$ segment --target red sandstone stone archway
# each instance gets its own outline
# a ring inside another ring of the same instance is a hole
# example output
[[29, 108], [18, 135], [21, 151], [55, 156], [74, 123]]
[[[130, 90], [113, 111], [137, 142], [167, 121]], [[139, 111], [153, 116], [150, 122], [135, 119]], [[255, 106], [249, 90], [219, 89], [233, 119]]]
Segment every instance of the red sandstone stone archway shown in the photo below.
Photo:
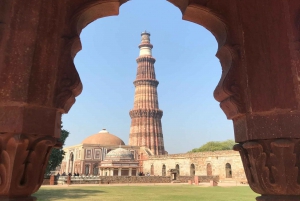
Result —
[[162, 176], [166, 176], [166, 168], [165, 163], [162, 167]]
[[150, 170], [150, 173], [153, 177], [154, 173], [154, 165], [152, 163]]
[[196, 165], [192, 164], [190, 166], [190, 176], [195, 176], [195, 166]]
[[231, 164], [230, 163], [226, 163], [225, 168], [225, 172], [226, 178], [232, 178], [232, 171]]
[[206, 168], [207, 174], [207, 176], [212, 176], [212, 167], [210, 163], [208, 163]]
[[[222, 67], [222, 75], [214, 94], [227, 118], [233, 120], [236, 144], [235, 149], [240, 152], [250, 187], [262, 196], [256, 199], [262, 201], [299, 200], [300, 188], [299, 178], [300, 128], [300, 91], [299, 78], [300, 66], [299, 44], [300, 38], [299, 20], [300, 0], [263, 1], [259, 0], [244, 1], [236, 0], [168, 0], [181, 10], [184, 19], [202, 25], [212, 33], [218, 42], [217, 56], [220, 60]], [[40, 0], [16, 1], [0, 0], [0, 154], [0, 199], [9, 199], [34, 200], [30, 195], [38, 189], [42, 182], [47, 159], [52, 147], [61, 145], [57, 140], [60, 134], [61, 113], [66, 114], [83, 88], [73, 62], [74, 57], [81, 47], [79, 36], [82, 29], [89, 23], [101, 17], [118, 14], [118, 8], [127, 0], [76, 0], [54, 1]]]

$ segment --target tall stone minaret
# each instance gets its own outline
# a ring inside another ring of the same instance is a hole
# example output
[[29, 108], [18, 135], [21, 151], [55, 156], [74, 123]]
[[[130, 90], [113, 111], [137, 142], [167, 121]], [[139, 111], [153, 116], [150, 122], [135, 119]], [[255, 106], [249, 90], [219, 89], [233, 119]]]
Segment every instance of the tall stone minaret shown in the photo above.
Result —
[[131, 123], [129, 145], [136, 146], [145, 146], [149, 148], [156, 155], [161, 155], [165, 153], [163, 138], [161, 119], [163, 114], [163, 111], [159, 109], [158, 103], [157, 88], [159, 82], [156, 79], [154, 66], [155, 60], [152, 56], [152, 50], [153, 46], [150, 42], [150, 33], [144, 32], [141, 34], [142, 38], [141, 43], [139, 46], [140, 52], [139, 56], [136, 60], [138, 64], [137, 71], [136, 79], [134, 82], [135, 87], [134, 108], [130, 111]]

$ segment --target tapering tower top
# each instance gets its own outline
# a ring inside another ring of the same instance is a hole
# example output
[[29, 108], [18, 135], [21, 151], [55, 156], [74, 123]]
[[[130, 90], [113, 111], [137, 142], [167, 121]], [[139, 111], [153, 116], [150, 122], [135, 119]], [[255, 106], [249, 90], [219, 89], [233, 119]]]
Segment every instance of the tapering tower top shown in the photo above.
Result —
[[140, 52], [139, 56], [145, 56], [147, 55], [152, 56], [152, 50], [153, 46], [150, 42], [150, 33], [149, 33], [145, 31], [141, 33], [141, 42], [139, 46]]

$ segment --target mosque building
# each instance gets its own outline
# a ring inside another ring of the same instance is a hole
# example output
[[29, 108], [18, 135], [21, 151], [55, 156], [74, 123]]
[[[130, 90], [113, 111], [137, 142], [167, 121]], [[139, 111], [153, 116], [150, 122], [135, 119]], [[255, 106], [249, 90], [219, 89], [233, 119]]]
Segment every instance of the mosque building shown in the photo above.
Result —
[[241, 159], [239, 153], [234, 151], [200, 152], [201, 153], [169, 154], [165, 151], [163, 137], [161, 120], [163, 113], [159, 108], [157, 91], [157, 87], [159, 83], [156, 79], [154, 66], [155, 60], [152, 56], [152, 50], [153, 46], [150, 42], [150, 33], [146, 32], [141, 33], [142, 38], [139, 47], [140, 51], [139, 56], [136, 60], [138, 64], [136, 78], [134, 82], [135, 87], [134, 106], [130, 111], [131, 123], [129, 138], [129, 144], [126, 146], [123, 140], [104, 129], [99, 132], [84, 139], [81, 144], [64, 148], [65, 156], [60, 167], [60, 174], [78, 173], [82, 175], [119, 176], [136, 176], [143, 172], [153, 176], [165, 176], [170, 175], [170, 170], [174, 170], [178, 176], [211, 175], [217, 175], [222, 179], [234, 179], [245, 180], [245, 175]]

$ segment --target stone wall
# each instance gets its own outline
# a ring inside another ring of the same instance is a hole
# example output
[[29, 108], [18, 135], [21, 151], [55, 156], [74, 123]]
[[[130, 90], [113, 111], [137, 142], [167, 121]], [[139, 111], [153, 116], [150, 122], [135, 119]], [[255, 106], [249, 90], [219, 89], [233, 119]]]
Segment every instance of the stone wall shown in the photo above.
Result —
[[[169, 176], [165, 177], [161, 176], [104, 176], [84, 177], [73, 177], [72, 175], [71, 180], [71, 184], [102, 184], [123, 183], [169, 183], [171, 182], [171, 178]], [[60, 178], [55, 177], [56, 183], [57, 184], [66, 184], [67, 182], [67, 176], [60, 176]], [[49, 185], [49, 179], [45, 179], [43, 185]]]
[[[211, 180], [219, 182], [219, 177], [218, 175], [216, 176], [198, 176], [199, 180], [199, 183], [206, 183], [211, 181]], [[189, 179], [190, 180], [194, 181], [194, 176], [179, 176], [178, 179], [181, 183], [187, 183]]]
[[[171, 181], [171, 177], [169, 176], [163, 177], [165, 176], [96, 176], [95, 178], [83, 177], [73, 177], [72, 175], [71, 180], [71, 184], [102, 184], [123, 183], [170, 183]], [[199, 178], [199, 182], [209, 182], [210, 180], [219, 181], [219, 176], [198, 176]], [[67, 176], [60, 176], [60, 179], [57, 178], [59, 177], [55, 177], [55, 185], [58, 184], [66, 184], [67, 180]], [[194, 180], [194, 176], [179, 176], [178, 180], [182, 183], [187, 183], [189, 179], [190, 180]], [[49, 178], [45, 178], [42, 185], [50, 185], [50, 180]]]
[[169, 183], [171, 182], [171, 178], [169, 176], [165, 177], [161, 176], [103, 176], [105, 177], [101, 177], [101, 182], [102, 184], [115, 183]]
[[149, 156], [148, 160], [143, 161], [143, 172], [146, 173], [151, 172], [151, 167], [153, 164], [154, 170], [154, 175], [162, 176], [162, 168], [164, 164], [166, 167], [167, 176], [169, 176], [168, 170], [175, 169], [176, 165], [179, 165], [180, 171], [180, 176], [192, 176], [191, 165], [194, 164], [195, 168], [195, 175], [199, 176], [202, 175], [207, 175], [207, 165], [210, 164], [212, 168], [212, 175], [219, 175], [220, 180], [226, 179], [226, 172], [225, 167], [228, 162], [231, 166], [232, 179], [237, 180], [246, 180], [245, 174], [240, 156], [238, 152], [230, 150], [226, 151], [204, 152], [177, 154], [162, 155], [154, 156]]

